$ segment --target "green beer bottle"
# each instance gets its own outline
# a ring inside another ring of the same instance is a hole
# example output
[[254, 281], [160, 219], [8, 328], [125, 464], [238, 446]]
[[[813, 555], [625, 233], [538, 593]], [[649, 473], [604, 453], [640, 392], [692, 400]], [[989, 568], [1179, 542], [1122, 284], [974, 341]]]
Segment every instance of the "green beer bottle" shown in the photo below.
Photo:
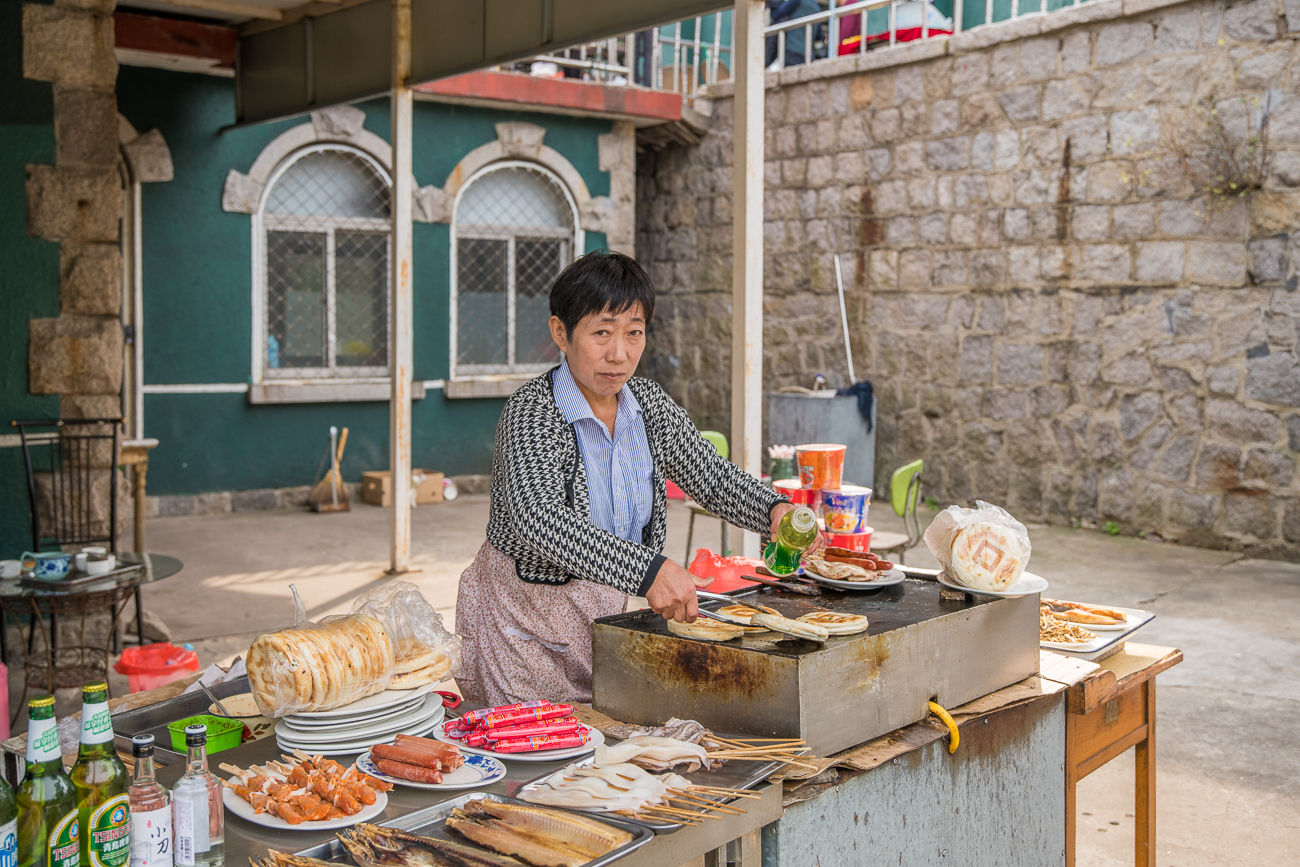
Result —
[[101, 680], [84, 685], [79, 755], [70, 775], [75, 788], [81, 834], [80, 867], [128, 867], [131, 853], [130, 836], [129, 775], [114, 746], [114, 734], [107, 702], [107, 684]]
[[0, 776], [0, 867], [16, 867], [17, 859], [17, 810], [14, 791], [4, 779]]
[[80, 847], [79, 825], [75, 791], [63, 767], [59, 738], [54, 712], [53, 695], [30, 699], [25, 776], [17, 791], [18, 823], [18, 867], [78, 867]]

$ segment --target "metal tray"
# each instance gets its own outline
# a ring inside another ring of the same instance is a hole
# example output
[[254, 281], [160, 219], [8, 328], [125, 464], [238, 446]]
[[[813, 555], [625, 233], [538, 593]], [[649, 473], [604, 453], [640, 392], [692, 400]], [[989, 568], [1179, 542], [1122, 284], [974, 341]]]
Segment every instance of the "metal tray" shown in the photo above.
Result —
[[[682, 773], [698, 785], [715, 786], [723, 788], [748, 789], [765, 780], [785, 763], [775, 761], [753, 762], [730, 760], [720, 768], [711, 771], [700, 770]], [[651, 820], [619, 816], [620, 822], [641, 825], [651, 829], [657, 834], [672, 834], [683, 828], [683, 824], [658, 822]], [[539, 782], [555, 773], [557, 769], [553, 769], [534, 778], [521, 786], [516, 793], [521, 794]], [[718, 804], [728, 804], [743, 809], [748, 800], [737, 798], [717, 800]], [[584, 815], [604, 820], [608, 814], [575, 810]], [[594, 755], [574, 762], [582, 767], [594, 763]]]
[[[448, 834], [445, 828], [445, 820], [454, 809], [472, 800], [491, 800], [528, 806], [533, 806], [509, 797], [479, 792], [470, 792], [427, 808], [413, 812], [396, 820], [382, 823], [386, 827], [390, 827], [413, 834], [445, 840], [463, 841]], [[583, 867], [602, 867], [618, 860], [653, 839], [655, 835], [643, 825], [620, 819], [583, 813], [584, 818], [594, 818], [631, 833], [634, 837], [629, 843], [586, 863]], [[327, 861], [351, 864], [350, 857], [338, 839], [334, 839], [300, 851], [295, 854]]]
[[70, 588], [106, 581], [113, 581], [125, 575], [143, 570], [145, 565], [138, 563], [128, 563], [104, 573], [92, 575], [72, 567], [64, 577], [56, 579], [42, 579], [26, 573], [19, 580], [20, 585], [28, 588], [58, 593]]

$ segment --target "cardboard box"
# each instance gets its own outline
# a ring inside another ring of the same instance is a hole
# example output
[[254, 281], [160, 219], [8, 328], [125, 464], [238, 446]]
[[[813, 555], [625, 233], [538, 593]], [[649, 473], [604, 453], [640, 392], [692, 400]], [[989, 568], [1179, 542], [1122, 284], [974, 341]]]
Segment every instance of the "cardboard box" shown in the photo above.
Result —
[[[361, 497], [364, 502], [384, 507], [391, 505], [391, 474], [388, 470], [363, 472]], [[416, 493], [416, 505], [422, 505], [443, 502], [443, 474], [422, 469], [412, 469], [412, 485]]]

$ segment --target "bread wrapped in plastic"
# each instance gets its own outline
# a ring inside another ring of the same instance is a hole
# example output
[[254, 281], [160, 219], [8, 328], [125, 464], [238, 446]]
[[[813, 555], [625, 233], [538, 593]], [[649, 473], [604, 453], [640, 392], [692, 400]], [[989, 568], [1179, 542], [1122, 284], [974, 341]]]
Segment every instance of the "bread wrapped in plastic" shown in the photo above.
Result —
[[951, 582], [977, 590], [1003, 592], [1019, 579], [1030, 559], [1031, 545], [1025, 526], [1000, 507], [978, 500], [974, 510], [951, 505], [937, 516], [924, 533], [925, 542]]
[[459, 639], [442, 628], [442, 620], [417, 587], [407, 582], [389, 581], [359, 598], [350, 614], [327, 617], [316, 623], [308, 620], [295, 588], [297, 615], [294, 626], [258, 636], [248, 650], [246, 665], [254, 699], [263, 715], [273, 717], [338, 708], [387, 689], [407, 689], [438, 682], [454, 675], [459, 666]]

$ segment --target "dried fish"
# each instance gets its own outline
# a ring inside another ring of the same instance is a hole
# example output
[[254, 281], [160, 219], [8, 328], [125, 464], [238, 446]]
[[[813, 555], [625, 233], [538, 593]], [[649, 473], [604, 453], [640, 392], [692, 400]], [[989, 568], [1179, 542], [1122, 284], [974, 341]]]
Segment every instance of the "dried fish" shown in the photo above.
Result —
[[447, 820], [447, 827], [477, 844], [506, 855], [512, 855], [536, 867], [578, 867], [630, 841], [631, 834], [596, 821], [535, 807], [503, 803], [484, 799], [469, 801], [461, 808], [457, 808]]
[[362, 867], [520, 867], [521, 861], [494, 852], [454, 842], [416, 836], [390, 828], [362, 823], [337, 836], [354, 860]]

